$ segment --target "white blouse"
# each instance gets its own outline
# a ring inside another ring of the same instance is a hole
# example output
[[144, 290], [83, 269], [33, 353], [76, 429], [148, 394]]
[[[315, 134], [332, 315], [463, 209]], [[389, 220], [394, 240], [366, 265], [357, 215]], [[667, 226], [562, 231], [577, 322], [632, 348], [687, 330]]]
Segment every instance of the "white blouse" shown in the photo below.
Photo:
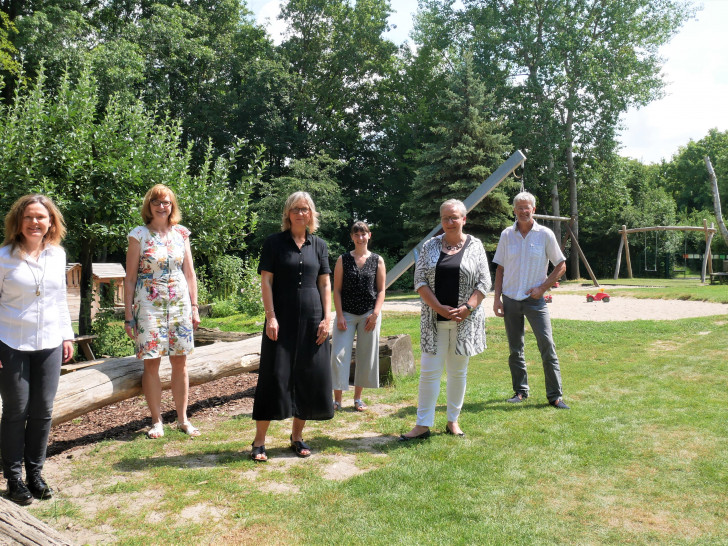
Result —
[[33, 351], [56, 348], [65, 340], [70, 340], [74, 338], [66, 296], [66, 253], [61, 247], [49, 245], [41, 253], [37, 262], [32, 259], [23, 257], [18, 246], [13, 253], [8, 245], [0, 248], [0, 340], [13, 349], [23, 351]]

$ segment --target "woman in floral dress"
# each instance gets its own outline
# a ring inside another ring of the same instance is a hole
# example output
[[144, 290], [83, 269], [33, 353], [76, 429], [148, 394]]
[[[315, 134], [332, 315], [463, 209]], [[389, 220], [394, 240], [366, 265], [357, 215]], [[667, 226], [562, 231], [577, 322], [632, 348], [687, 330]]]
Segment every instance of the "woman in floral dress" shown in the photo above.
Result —
[[177, 413], [179, 430], [191, 436], [197, 436], [201, 433], [187, 420], [187, 408], [189, 383], [185, 357], [194, 350], [193, 331], [200, 323], [197, 300], [197, 287], [189, 239], [190, 231], [179, 224], [181, 216], [175, 195], [168, 187], [158, 183], [146, 193], [142, 209], [142, 217], [145, 223], [130, 232], [126, 263], [125, 296], [125, 328], [128, 335], [135, 340], [137, 358], [143, 359], [144, 367], [142, 386], [152, 419], [152, 426], [146, 435], [153, 439], [164, 436], [161, 409], [161, 386], [159, 368], [162, 356], [168, 356], [171, 364], [171, 387]]

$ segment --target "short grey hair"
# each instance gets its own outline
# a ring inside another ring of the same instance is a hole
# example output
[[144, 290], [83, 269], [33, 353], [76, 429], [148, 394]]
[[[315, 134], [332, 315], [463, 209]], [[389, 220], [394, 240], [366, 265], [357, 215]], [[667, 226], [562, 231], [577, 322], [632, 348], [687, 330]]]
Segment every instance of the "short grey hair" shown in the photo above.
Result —
[[518, 202], [523, 201], [527, 201], [534, 209], [536, 205], [536, 200], [533, 194], [524, 191], [516, 195], [513, 200], [513, 206], [515, 207]]
[[453, 207], [457, 209], [459, 213], [461, 213], [463, 217], [467, 216], [467, 210], [463, 202], [457, 199], [449, 199], [441, 204], [440, 209], [440, 214], [442, 214], [443, 209], [449, 207]]

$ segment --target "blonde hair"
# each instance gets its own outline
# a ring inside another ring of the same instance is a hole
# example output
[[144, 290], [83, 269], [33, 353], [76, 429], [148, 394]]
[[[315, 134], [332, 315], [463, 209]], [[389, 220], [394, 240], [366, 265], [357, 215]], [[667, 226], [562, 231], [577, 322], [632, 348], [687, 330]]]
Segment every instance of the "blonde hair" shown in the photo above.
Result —
[[43, 238], [44, 244], [49, 244], [59, 246], [66, 233], [65, 221], [62, 214], [51, 199], [41, 194], [28, 194], [18, 199], [12, 206], [5, 218], [5, 239], [2, 246], [10, 245], [13, 252], [17, 246], [22, 246], [24, 239], [22, 232], [22, 228], [23, 216], [27, 207], [32, 204], [37, 203], [45, 207], [48, 212], [50, 220], [50, 228]]
[[145, 195], [141, 211], [142, 217], [145, 225], [151, 223], [153, 216], [151, 209], [151, 201], [155, 199], [160, 199], [167, 195], [171, 203], [171, 208], [167, 223], [171, 226], [178, 224], [181, 220], [181, 215], [175, 194], [170, 188], [163, 184], [156, 184]]
[[282, 218], [281, 231], [285, 231], [291, 229], [291, 224], [289, 216], [291, 209], [294, 208], [295, 204], [301, 200], [305, 201], [310, 210], [310, 217], [307, 226], [307, 231], [310, 233], [315, 233], [319, 227], [319, 218], [320, 214], [316, 210], [315, 205], [309, 193], [304, 191], [298, 191], [290, 195], [285, 202]]

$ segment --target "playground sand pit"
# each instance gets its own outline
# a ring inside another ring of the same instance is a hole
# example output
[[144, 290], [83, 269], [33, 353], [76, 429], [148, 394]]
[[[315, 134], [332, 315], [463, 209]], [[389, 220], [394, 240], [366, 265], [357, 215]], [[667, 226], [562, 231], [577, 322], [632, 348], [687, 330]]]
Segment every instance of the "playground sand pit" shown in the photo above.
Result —
[[[556, 291], [552, 291], [553, 300], [549, 307], [551, 318], [590, 321], [672, 320], [687, 318], [728, 314], [728, 304], [695, 301], [644, 299], [625, 297], [612, 297], [609, 302], [587, 302], [585, 295], [561, 294]], [[384, 311], [420, 313], [420, 300], [385, 302]], [[494, 317], [491, 293], [484, 302], [488, 317]]]

